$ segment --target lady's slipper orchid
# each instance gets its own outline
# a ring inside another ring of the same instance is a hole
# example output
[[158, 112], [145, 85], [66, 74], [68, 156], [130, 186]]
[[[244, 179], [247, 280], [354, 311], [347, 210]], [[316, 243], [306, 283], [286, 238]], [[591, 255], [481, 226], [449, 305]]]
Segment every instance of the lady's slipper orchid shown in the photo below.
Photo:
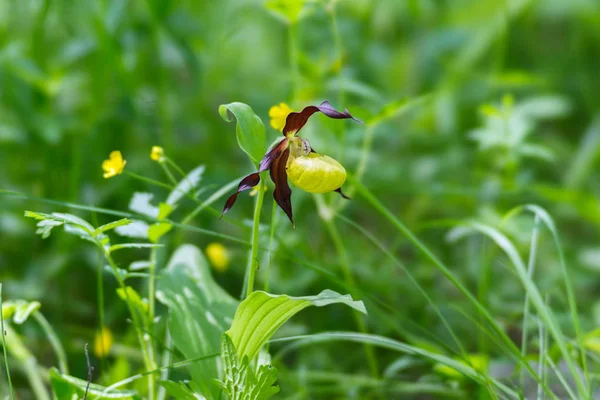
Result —
[[339, 112], [332, 107], [329, 102], [325, 101], [318, 106], [307, 106], [300, 112], [291, 112], [287, 115], [283, 129], [284, 139], [267, 152], [260, 163], [258, 171], [243, 178], [238, 187], [237, 191], [228, 198], [223, 209], [223, 214], [229, 211], [234, 204], [240, 192], [251, 189], [260, 183], [260, 172], [269, 170], [271, 178], [275, 185], [273, 196], [278, 205], [286, 214], [293, 224], [293, 216], [291, 200], [291, 190], [288, 184], [288, 178], [296, 186], [308, 192], [315, 193], [323, 193], [333, 191], [340, 193], [344, 198], [349, 198], [342, 193], [341, 187], [346, 180], [346, 172], [343, 166], [333, 158], [316, 153], [312, 148], [308, 140], [298, 137], [297, 134], [306, 123], [309, 117], [319, 111], [332, 119], [351, 119], [360, 122], [347, 111]]

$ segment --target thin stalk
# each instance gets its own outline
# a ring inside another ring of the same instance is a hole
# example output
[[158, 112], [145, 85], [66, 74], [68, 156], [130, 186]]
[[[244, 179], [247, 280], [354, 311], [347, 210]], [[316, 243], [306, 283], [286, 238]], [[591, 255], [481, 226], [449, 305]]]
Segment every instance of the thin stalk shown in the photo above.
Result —
[[[322, 217], [335, 248], [342, 267], [342, 271], [346, 284], [350, 287], [356, 287], [355, 282], [351, 271], [349, 258], [336, 224], [332, 218]], [[364, 347], [370, 373], [375, 378], [379, 377], [379, 370], [373, 347], [369, 344], [365, 344]], [[368, 333], [366, 325], [362, 317], [356, 312], [352, 312], [356, 324], [361, 333]], [[322, 198], [323, 197], [313, 196], [319, 209], [326, 207]]]
[[68, 364], [65, 350], [60, 341], [56, 333], [50, 324], [46, 319], [41, 312], [37, 311], [33, 313], [33, 316], [40, 325], [44, 331], [49, 341], [51, 346], [56, 354], [60, 371], [64, 374], [68, 374]]
[[173, 160], [168, 157], [165, 156], [164, 159], [165, 157], [166, 162], [172, 166], [184, 179], [187, 176], [183, 169], [178, 166]]
[[[538, 365], [538, 374], [543, 382], [545, 379], [545, 348], [546, 344], [544, 338], [545, 340], [545, 336], [544, 327], [542, 321], [538, 319], [539, 350]], [[541, 383], [538, 383], [537, 392], [537, 400], [545, 400], [544, 392]], [[521, 373], [521, 388], [525, 387], [524, 386], [524, 377]], [[522, 329], [525, 330], [525, 325]]]
[[[246, 290], [243, 297], [245, 298], [251, 294], [254, 288], [254, 283], [256, 271], [259, 263], [258, 255], [259, 251], [259, 239], [260, 217], [262, 209], [264, 197], [265, 195], [264, 184], [261, 183], [258, 189], [256, 204], [254, 213], [251, 243], [251, 250], [248, 262], [246, 277], [247, 275]], [[264, 176], [264, 173], [260, 174]]]
[[174, 188], [174, 187], [170, 185], [154, 179], [148, 178], [126, 170], [125, 173], [130, 176], [134, 178], [144, 182], [171, 190], [175, 189]]
[[169, 169], [167, 165], [164, 164], [166, 163], [159, 163], [161, 167], [173, 185], [176, 187], [178, 183], [177, 181]]
[[[142, 324], [129, 296], [125, 283], [119, 274], [118, 269], [112, 257], [106, 248], [98, 241], [97, 244], [103, 252], [104, 256], [112, 269], [115, 277], [124, 293], [126, 303], [133, 320], [135, 328], [142, 351], [144, 362], [147, 370], [150, 371], [155, 369], [153, 352], [153, 348], [150, 342], [151, 340], [150, 335], [144, 335], [142, 328]], [[148, 385], [149, 391], [148, 395], [151, 400], [155, 400], [156, 383], [153, 375], [151, 373], [148, 377]]]
[[2, 297], [2, 283], [0, 283], [0, 326], [1, 330], [0, 334], [2, 337], [2, 342], [4, 359], [9, 389], [10, 396], [11, 400], [14, 400], [15, 397], [14, 394], [8, 361], [6, 341], [5, 335], [4, 320], [2, 313], [2, 306], [3, 302]]
[[152, 248], [151, 252], [148, 277], [148, 315], [150, 323], [152, 324], [154, 320], [155, 316], [155, 302], [156, 280], [156, 272], [157, 254], [158, 248], [154, 247], [156, 248]]
[[264, 291], [269, 292], [269, 286], [270, 268], [274, 250], [274, 246], [275, 232], [277, 224], [277, 203], [273, 202], [272, 206], [271, 221], [271, 225], [269, 235], [269, 248], [267, 260], [265, 268], [265, 274]]
[[[527, 272], [529, 277], [533, 278], [534, 273], [539, 229], [539, 216], [535, 215], [534, 226], [532, 231], [530, 249], [528, 261]], [[530, 303], [529, 292], [526, 291], [524, 303], [524, 309], [522, 327], [522, 337], [521, 352], [524, 358], [527, 356], [527, 344], [528, 336], [527, 329], [530, 316]], [[521, 387], [524, 387], [525, 371], [522, 369], [520, 376]], [[542, 354], [542, 350], [540, 347], [540, 357]], [[540, 330], [541, 328], [541, 321], [540, 323]], [[542, 340], [541, 336], [539, 340]]]
[[[172, 361], [172, 349], [171, 351], [172, 342], [170, 334], [168, 328], [165, 333], [164, 344], [165, 349], [163, 353], [161, 365], [169, 365]], [[169, 369], [162, 369], [160, 376], [160, 380], [164, 381], [168, 380], [169, 376]], [[158, 392], [158, 400], [164, 400], [166, 397], [166, 392], [165, 388], [161, 386]]]

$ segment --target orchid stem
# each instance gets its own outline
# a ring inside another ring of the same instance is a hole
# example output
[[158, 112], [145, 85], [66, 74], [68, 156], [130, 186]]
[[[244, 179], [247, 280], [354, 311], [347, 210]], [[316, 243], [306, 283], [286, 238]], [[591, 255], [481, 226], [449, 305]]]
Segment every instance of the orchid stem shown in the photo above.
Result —
[[[262, 209], [264, 197], [265, 195], [264, 184], [260, 184], [258, 191], [255, 209], [254, 213], [252, 234], [251, 243], [252, 246], [247, 268], [247, 283], [244, 298], [248, 297], [253, 291], [256, 272], [259, 262], [258, 258], [259, 246], [259, 238], [260, 216]], [[264, 173], [262, 173], [263, 176], [260, 178], [264, 178]]]

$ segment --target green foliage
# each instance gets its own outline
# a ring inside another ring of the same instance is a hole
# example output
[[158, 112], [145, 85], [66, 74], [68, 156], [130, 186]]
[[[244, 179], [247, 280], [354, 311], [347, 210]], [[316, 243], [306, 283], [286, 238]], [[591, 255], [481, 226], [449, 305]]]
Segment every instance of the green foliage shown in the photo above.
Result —
[[255, 114], [251, 107], [243, 103], [236, 102], [234, 103], [226, 104], [219, 106], [219, 115], [226, 121], [231, 123], [232, 119], [227, 112], [231, 112], [235, 116], [236, 122], [236, 134], [239, 147], [248, 155], [253, 163], [257, 166], [265, 154], [267, 143], [265, 129], [261, 119]]
[[[57, 370], [53, 368], [50, 371], [50, 381], [54, 394], [58, 400], [69, 400], [75, 398], [83, 398], [87, 385], [87, 381], [67, 375], [63, 375]], [[111, 390], [105, 391], [105, 387], [95, 384], [90, 384], [87, 398], [92, 400], [97, 399], [112, 399], [135, 400], [141, 400], [141, 397], [135, 391], [127, 390]]]
[[30, 302], [22, 300], [3, 301], [0, 317], [5, 320], [11, 318], [15, 324], [21, 324], [25, 322], [32, 314], [41, 308], [41, 303], [34, 301]]
[[251, 362], [257, 356], [260, 349], [283, 324], [297, 313], [306, 308], [312, 306], [322, 307], [327, 305], [340, 303], [366, 314], [366, 310], [362, 301], [354, 301], [350, 295], [341, 295], [331, 290], [325, 290], [316, 296], [294, 297], [286, 295], [275, 295], [260, 291], [255, 291], [244, 300], [237, 309], [231, 327], [227, 332], [237, 350], [238, 357], [243, 359], [247, 357]]
[[194, 383], [190, 381], [189, 385], [183, 382], [166, 381], [162, 381], [158, 383], [166, 389], [167, 393], [174, 398], [178, 400], [198, 400], [197, 393], [201, 392], [196, 388]]
[[221, 340], [221, 358], [224, 363], [224, 378], [219, 383], [230, 400], [265, 400], [270, 398], [279, 392], [279, 387], [273, 386], [277, 379], [277, 370], [270, 365], [259, 365], [255, 374], [250, 364], [248, 357], [244, 356], [241, 361], [238, 357], [236, 349], [231, 339], [228, 334], [223, 334]]

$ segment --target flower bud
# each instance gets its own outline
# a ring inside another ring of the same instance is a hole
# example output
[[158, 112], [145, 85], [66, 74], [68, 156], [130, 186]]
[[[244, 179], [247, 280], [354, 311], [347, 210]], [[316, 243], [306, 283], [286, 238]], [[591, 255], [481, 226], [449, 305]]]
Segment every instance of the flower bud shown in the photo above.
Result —
[[346, 172], [343, 166], [336, 160], [328, 156], [315, 153], [311, 153], [305, 156], [290, 158], [287, 165], [287, 172], [289, 180], [296, 186], [308, 192], [315, 193], [324, 193], [336, 190], [342, 186], [346, 179]]

